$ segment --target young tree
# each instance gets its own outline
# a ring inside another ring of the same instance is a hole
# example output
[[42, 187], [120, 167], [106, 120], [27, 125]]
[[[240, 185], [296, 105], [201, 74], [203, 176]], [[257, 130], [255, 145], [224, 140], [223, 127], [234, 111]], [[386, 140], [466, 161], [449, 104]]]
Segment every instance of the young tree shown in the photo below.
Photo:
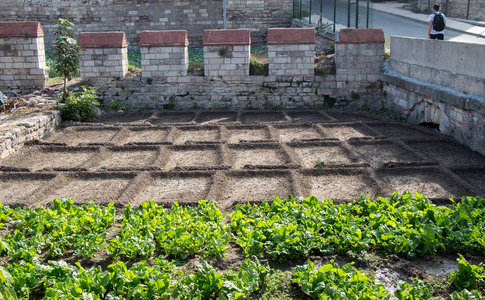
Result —
[[61, 18], [56, 21], [56, 32], [53, 34], [57, 36], [55, 43], [52, 46], [57, 59], [54, 69], [64, 77], [64, 85], [62, 97], [63, 102], [67, 98], [68, 94], [67, 87], [67, 80], [71, 80], [72, 76], [76, 74], [80, 58], [79, 53], [80, 47], [79, 47], [72, 31], [74, 28], [74, 24], [67, 20]]

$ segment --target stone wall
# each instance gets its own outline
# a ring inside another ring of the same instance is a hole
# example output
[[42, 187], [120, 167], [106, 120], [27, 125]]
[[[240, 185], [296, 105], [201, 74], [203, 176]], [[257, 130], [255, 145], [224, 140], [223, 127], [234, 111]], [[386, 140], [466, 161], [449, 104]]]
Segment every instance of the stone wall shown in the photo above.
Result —
[[[432, 7], [435, 2], [439, 3], [441, 6], [441, 11], [446, 12], [446, 15], [450, 17], [466, 19], [468, 10], [468, 19], [473, 20], [481, 21], [485, 21], [485, 1], [481, 0], [457, 0], [449, 1], [418, 0], [418, 8], [422, 11], [427, 11], [429, 6], [432, 12]], [[448, 1], [448, 8], [446, 5]], [[467, 7], [469, 2], [469, 8]]]
[[339, 91], [339, 96], [350, 98], [355, 102], [377, 109], [381, 106], [380, 98], [376, 98], [375, 95], [381, 93], [381, 84], [382, 64], [384, 60], [384, 45], [385, 39], [382, 29], [341, 29], [335, 48], [336, 78], [336, 84]]
[[315, 28], [293, 28], [289, 29], [281, 28], [273, 28], [268, 30], [268, 51], [269, 75], [298, 76], [310, 76], [314, 74], [315, 34]]
[[[469, 146], [480, 153], [485, 154], [485, 94], [483, 90], [485, 86], [485, 75], [483, 71], [484, 58], [479, 57], [485, 55], [485, 45], [477, 45], [464, 43], [436, 41], [424, 39], [412, 39], [400, 37], [391, 37], [391, 60], [385, 64], [383, 76], [384, 86], [384, 92], [388, 95], [385, 104], [388, 110], [406, 118], [408, 122], [417, 124], [426, 123], [438, 124], [441, 132], [452, 136], [457, 140]], [[453, 52], [454, 58], [448, 57]], [[464, 80], [469, 83], [463, 85]]]
[[[130, 46], [138, 46], [142, 30], [187, 30], [192, 45], [196, 47], [202, 47], [203, 31], [207, 29], [223, 29], [223, 0], [188, 0], [184, 1], [166, 0], [93, 0], [19, 0], [17, 1], [0, 1], [0, 21], [40, 21], [45, 31], [45, 42], [48, 47], [53, 43], [54, 22], [59, 18], [66, 18], [76, 25], [77, 35], [81, 32], [104, 31], [125, 31]], [[291, 21], [292, 7], [292, 0], [227, 0], [227, 28], [233, 29], [242, 28], [250, 28], [254, 43], [264, 43], [267, 29], [271, 27], [289, 27]]]
[[4, 121], [0, 123], [0, 160], [15, 152], [23, 146], [25, 142], [37, 139], [41, 139], [48, 133], [54, 130], [61, 122], [60, 114], [57, 112], [52, 112], [54, 113], [21, 116], [10, 119], [10, 121]]
[[44, 34], [39, 22], [0, 22], [0, 87], [23, 93], [44, 87], [48, 74], [48, 70], [46, 66], [45, 59], [44, 42], [43, 38]]
[[251, 42], [249, 29], [233, 29], [231, 30], [208, 30], [204, 31], [204, 75], [212, 80], [239, 81], [245, 76], [249, 76], [250, 46]]
[[128, 63], [127, 42], [124, 32], [105, 32], [101, 33], [97, 32], [84, 32], [79, 35], [78, 45], [82, 48], [80, 52], [80, 74], [83, 79], [106, 77], [124, 77], [128, 71]]
[[333, 105], [340, 107], [348, 104], [346, 99], [332, 98], [336, 94], [334, 74], [325, 76], [294, 77], [288, 76], [245, 76], [239, 81], [214, 81], [209, 78], [200, 76], [186, 76], [186, 83], [169, 83], [163, 78], [119, 78], [88, 80], [86, 84], [97, 86], [103, 103], [108, 104], [112, 101], [120, 102], [131, 109], [146, 110], [221, 109], [279, 109], [284, 108], [293, 109], [316, 108]]

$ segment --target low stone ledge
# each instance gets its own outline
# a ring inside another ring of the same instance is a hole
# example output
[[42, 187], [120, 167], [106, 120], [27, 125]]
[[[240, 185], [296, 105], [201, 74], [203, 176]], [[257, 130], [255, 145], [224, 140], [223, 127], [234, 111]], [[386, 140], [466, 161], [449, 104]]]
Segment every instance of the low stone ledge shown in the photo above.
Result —
[[393, 70], [388, 61], [385, 61], [383, 68], [383, 81], [388, 83], [427, 97], [432, 98], [451, 105], [456, 106], [462, 109], [476, 111], [481, 113], [485, 113], [485, 98], [475, 95], [466, 94], [450, 88], [434, 84], [432, 84], [416, 79], [399, 73]]
[[0, 22], [0, 38], [31, 38], [44, 37], [44, 33], [41, 26], [40, 22]]
[[128, 46], [126, 36], [124, 32], [83, 32], [79, 34], [78, 45], [82, 48], [127, 48]]

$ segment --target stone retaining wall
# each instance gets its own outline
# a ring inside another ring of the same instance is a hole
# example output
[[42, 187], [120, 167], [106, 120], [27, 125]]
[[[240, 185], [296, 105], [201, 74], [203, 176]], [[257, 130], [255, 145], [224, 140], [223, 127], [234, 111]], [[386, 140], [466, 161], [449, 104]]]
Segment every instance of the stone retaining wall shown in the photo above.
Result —
[[[391, 42], [391, 60], [385, 64], [383, 76], [384, 86], [384, 91], [387, 95], [386, 107], [390, 111], [400, 115], [415, 124], [428, 123], [438, 124], [441, 132], [452, 136], [457, 140], [469, 146], [480, 153], [485, 154], [485, 79], [483, 71], [484, 58], [479, 58], [485, 54], [485, 46], [463, 43], [392, 37]], [[454, 59], [451, 59], [450, 55], [454, 55]], [[437, 64], [434, 60], [440, 60]], [[463, 81], [469, 83], [463, 85]]]
[[44, 42], [43, 38], [44, 34], [39, 22], [0, 22], [0, 88], [7, 88], [20, 93], [25, 93], [44, 87], [48, 74], [45, 59]]
[[25, 142], [43, 138], [45, 134], [54, 130], [61, 122], [60, 114], [57, 111], [50, 114], [42, 114], [31, 116], [23, 116], [15, 117], [2, 121], [0, 127], [0, 159], [4, 158], [21, 148]]

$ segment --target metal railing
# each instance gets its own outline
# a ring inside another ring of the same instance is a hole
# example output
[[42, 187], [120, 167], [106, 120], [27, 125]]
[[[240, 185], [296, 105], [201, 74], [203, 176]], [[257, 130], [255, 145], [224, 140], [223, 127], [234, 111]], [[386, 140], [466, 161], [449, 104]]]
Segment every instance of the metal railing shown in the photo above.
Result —
[[311, 25], [316, 25], [324, 27], [332, 26], [335, 33], [336, 29], [336, 25], [339, 24], [346, 25], [347, 27], [364, 28], [370, 28], [372, 25], [372, 16], [370, 12], [372, 4], [371, 0], [293, 0], [293, 18], [294, 18], [307, 22]]

